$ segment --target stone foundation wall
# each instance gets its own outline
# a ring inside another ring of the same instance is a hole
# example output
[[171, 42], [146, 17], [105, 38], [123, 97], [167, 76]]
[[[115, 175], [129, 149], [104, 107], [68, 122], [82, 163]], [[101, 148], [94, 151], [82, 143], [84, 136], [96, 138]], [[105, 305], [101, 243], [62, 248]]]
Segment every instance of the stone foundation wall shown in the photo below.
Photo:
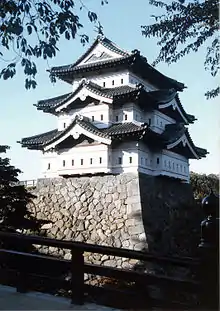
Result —
[[[190, 222], [190, 217], [192, 213], [191, 207], [193, 203], [193, 198], [190, 186], [170, 179], [129, 173], [113, 176], [86, 177], [62, 179], [40, 179], [33, 193], [37, 196], [29, 208], [33, 215], [39, 219], [50, 220], [49, 224], [44, 225], [42, 229], [48, 237], [63, 239], [137, 250], [146, 250], [166, 254], [189, 254], [191, 242], [188, 237], [193, 226]], [[108, 256], [86, 254], [85, 259], [90, 262], [120, 267], [128, 267], [135, 262]], [[71, 257], [70, 253], [53, 248], [43, 248], [42, 251], [62, 256], [67, 259]], [[198, 228], [200, 222], [198, 217]]]

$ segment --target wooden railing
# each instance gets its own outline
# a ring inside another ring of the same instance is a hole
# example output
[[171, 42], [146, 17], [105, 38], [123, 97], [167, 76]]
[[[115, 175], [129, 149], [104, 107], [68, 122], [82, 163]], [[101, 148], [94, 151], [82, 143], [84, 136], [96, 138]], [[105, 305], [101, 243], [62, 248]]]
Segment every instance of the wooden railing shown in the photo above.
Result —
[[[50, 290], [55, 289], [62, 289], [66, 291], [71, 291], [71, 299], [72, 303], [83, 304], [86, 295], [95, 295], [99, 304], [99, 298], [105, 294], [116, 298], [108, 298], [114, 302], [112, 306], [119, 307], [131, 306], [131, 299], [134, 299], [133, 305], [142, 307], [147, 305], [149, 308], [153, 306], [161, 306], [171, 309], [200, 308], [198, 301], [187, 303], [176, 301], [173, 297], [173, 290], [177, 290], [192, 293], [200, 297], [201, 283], [197, 280], [189, 279], [139, 272], [134, 270], [128, 270], [99, 265], [90, 264], [84, 262], [84, 252], [96, 253], [139, 260], [141, 262], [158, 264], [164, 266], [185, 267], [196, 273], [201, 264], [199, 259], [183, 257], [163, 257], [139, 251], [133, 251], [129, 250], [83, 243], [52, 239], [43, 237], [31, 236], [0, 232], [0, 245], [10, 245], [10, 243], [14, 243], [18, 249], [28, 248], [33, 245], [49, 246], [56, 247], [60, 249], [70, 249], [72, 255], [71, 260], [66, 260], [48, 256], [37, 253], [29, 253], [22, 251], [17, 251], [13, 250], [9, 247], [0, 248], [0, 282], [7, 283], [17, 287], [19, 292], [36, 289], [39, 282]], [[126, 289], [120, 290], [116, 288], [102, 288], [95, 286], [84, 284], [84, 273], [135, 283], [136, 287], [133, 291]], [[171, 294], [163, 299], [150, 297], [148, 289], [152, 285], [171, 290]], [[69, 282], [60, 276], [68, 273], [72, 274]], [[122, 302], [124, 296], [124, 303], [117, 305], [117, 293], [119, 293], [119, 298]], [[52, 275], [49, 271], [53, 271]]]
[[22, 185], [26, 187], [35, 187], [37, 183], [37, 179], [32, 179], [34, 180], [28, 180], [20, 181], [15, 184], [19, 185]]

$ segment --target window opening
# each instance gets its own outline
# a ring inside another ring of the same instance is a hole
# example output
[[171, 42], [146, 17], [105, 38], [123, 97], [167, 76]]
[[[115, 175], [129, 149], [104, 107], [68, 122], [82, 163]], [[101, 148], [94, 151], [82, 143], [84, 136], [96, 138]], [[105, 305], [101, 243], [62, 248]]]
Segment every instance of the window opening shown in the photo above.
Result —
[[74, 159], [72, 159], [72, 166], [74, 166]]
[[116, 122], [120, 121], [119, 120], [119, 117], [117, 115], [116, 117]]
[[123, 84], [123, 79], [121, 79], [121, 84]]
[[48, 165], [48, 170], [50, 170], [51, 166], [49, 162]]
[[63, 167], [65, 167], [65, 160], [63, 160]]
[[125, 114], [125, 120], [127, 120], [127, 114]]
[[94, 163], [93, 162], [93, 159], [91, 157], [90, 159], [90, 164]]
[[132, 157], [129, 157], [129, 162], [131, 165], [132, 161]]
[[83, 159], [81, 159], [81, 165], [83, 165]]
[[157, 164], [159, 164], [159, 158], [157, 158]]
[[103, 87], [105, 87], [106, 83], [104, 81], [103, 83]]
[[92, 116], [92, 122], [94, 122], [94, 116]]
[[149, 118], [148, 123], [150, 127], [151, 124], [151, 118]]
[[63, 127], [66, 128], [66, 123], [63, 123]]
[[101, 113], [101, 122], [103, 119], [103, 115]]
[[102, 157], [99, 158], [99, 162], [101, 165], [102, 161]]
[[112, 85], [114, 85], [114, 80], [112, 80]]
[[122, 157], [118, 157], [118, 164], [121, 165], [122, 163]]

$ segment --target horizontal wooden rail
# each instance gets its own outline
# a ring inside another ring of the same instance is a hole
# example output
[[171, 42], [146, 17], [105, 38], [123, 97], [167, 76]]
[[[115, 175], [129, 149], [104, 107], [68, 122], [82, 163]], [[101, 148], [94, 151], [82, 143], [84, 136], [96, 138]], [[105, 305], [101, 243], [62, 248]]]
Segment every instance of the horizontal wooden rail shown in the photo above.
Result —
[[170, 264], [180, 266], [192, 266], [196, 265], [197, 266], [200, 262], [199, 258], [181, 257], [170, 256], [168, 257], [164, 256], [160, 256], [156, 254], [152, 254], [141, 251], [138, 251], [126, 249], [112, 247], [96, 245], [87, 243], [67, 241], [48, 238], [30, 235], [24, 235], [13, 233], [0, 232], [0, 238], [4, 240], [16, 240], [22, 243], [27, 243], [30, 245], [34, 244], [37, 245], [49, 246], [61, 248], [66, 249], [80, 250], [84, 252], [87, 252], [103, 254], [114, 256], [122, 257], [139, 260], [151, 262], [158, 263]]
[[[18, 291], [23, 292], [34, 287], [41, 279], [45, 287], [49, 286], [53, 289], [60, 286], [71, 291], [71, 298], [73, 303], [79, 304], [83, 304], [85, 291], [84, 274], [100, 276], [124, 281], [134, 283], [137, 296], [142, 295], [144, 300], [147, 296], [146, 294], [148, 285], [156, 285], [160, 287], [169, 287], [174, 290], [175, 289], [191, 291], [197, 294], [200, 283], [196, 281], [161, 275], [145, 273], [129, 269], [129, 270], [110, 267], [109, 266], [89, 264], [84, 262], [84, 252], [96, 253], [139, 260], [143, 261], [191, 268], [196, 267], [200, 264], [200, 260], [186, 257], [180, 258], [159, 256], [152, 254], [130, 250], [70, 241], [58, 240], [42, 237], [25, 235], [12, 233], [0, 232], [0, 242], [16, 242], [16, 246], [22, 245], [29, 246], [36, 245], [51, 246], [70, 250], [72, 255], [71, 260], [66, 260], [51, 256], [38, 253], [30, 253], [0, 248], [0, 271], [2, 263], [3, 274], [5, 274], [5, 267], [19, 272], [15, 284]], [[66, 275], [71, 276], [70, 282], [65, 279]], [[172, 300], [169, 305], [172, 306]]]

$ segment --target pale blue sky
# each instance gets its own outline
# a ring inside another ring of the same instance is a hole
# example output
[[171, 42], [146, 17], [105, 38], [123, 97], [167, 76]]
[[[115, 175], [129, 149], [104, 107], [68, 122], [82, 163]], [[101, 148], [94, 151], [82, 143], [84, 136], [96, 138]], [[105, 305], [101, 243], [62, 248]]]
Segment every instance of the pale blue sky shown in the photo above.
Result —
[[[24, 172], [20, 176], [20, 180], [38, 178], [40, 170], [40, 152], [28, 150], [23, 148], [16, 142], [22, 138], [33, 135], [56, 128], [56, 117], [37, 111], [33, 105], [39, 100], [59, 95], [71, 91], [71, 86], [63, 82], [58, 81], [55, 85], [51, 84], [47, 71], [48, 66], [47, 62], [41, 60], [37, 62], [39, 72], [37, 76], [38, 85], [36, 90], [25, 90], [24, 85], [24, 77], [21, 71], [11, 80], [4, 81], [0, 79], [1, 102], [0, 143], [10, 145], [11, 149], [8, 153], [12, 163]], [[207, 101], [204, 96], [205, 91], [215, 86], [217, 82], [204, 70], [203, 65], [205, 50], [203, 49], [199, 53], [190, 55], [183, 59], [179, 63], [168, 66], [162, 63], [156, 67], [163, 73], [183, 83], [188, 87], [180, 95], [181, 102], [187, 112], [196, 116], [198, 120], [194, 124], [189, 126], [190, 134], [196, 145], [208, 149], [210, 154], [203, 160], [190, 160], [190, 170], [202, 173], [219, 173], [219, 116], [220, 104], [217, 99]], [[112, 40], [118, 45], [127, 50], [139, 49], [143, 55], [146, 57], [151, 64], [158, 52], [158, 48], [154, 39], [147, 39], [142, 36], [140, 26], [151, 22], [150, 15], [157, 14], [156, 9], [148, 4], [148, 0], [140, 0], [136, 1], [130, 0], [109, 0], [109, 4], [104, 6], [100, 6], [100, 1], [96, 0], [83, 0], [87, 5], [99, 15], [100, 20], [104, 27], [105, 36]], [[88, 45], [83, 48], [78, 39], [69, 41], [62, 40], [60, 43], [60, 50], [55, 59], [50, 60], [49, 65], [53, 66], [72, 63], [88, 48]], [[96, 37], [93, 26], [88, 20], [85, 13], [81, 18], [85, 26], [84, 30], [90, 37], [90, 45]], [[0, 69], [5, 65], [0, 59]]]

